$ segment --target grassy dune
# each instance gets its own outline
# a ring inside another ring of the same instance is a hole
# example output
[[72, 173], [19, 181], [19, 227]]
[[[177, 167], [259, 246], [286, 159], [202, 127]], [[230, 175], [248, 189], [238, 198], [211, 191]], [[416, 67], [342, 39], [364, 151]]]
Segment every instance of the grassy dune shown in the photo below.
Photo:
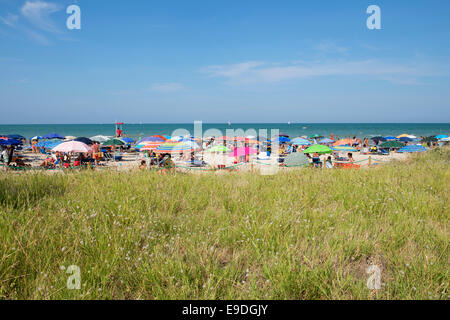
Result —
[[[60, 174], [20, 174], [0, 173], [0, 299], [449, 299], [449, 212], [450, 150], [436, 150], [414, 157], [409, 161], [366, 170], [334, 170], [302, 169], [269, 176], [241, 173], [218, 175], [161, 174], [149, 172], [87, 172]], [[66, 286], [68, 265], [78, 265], [81, 270], [81, 290], [69, 290]], [[380, 290], [371, 290], [365, 285], [370, 275], [365, 271], [372, 263], [380, 267], [382, 286]]]

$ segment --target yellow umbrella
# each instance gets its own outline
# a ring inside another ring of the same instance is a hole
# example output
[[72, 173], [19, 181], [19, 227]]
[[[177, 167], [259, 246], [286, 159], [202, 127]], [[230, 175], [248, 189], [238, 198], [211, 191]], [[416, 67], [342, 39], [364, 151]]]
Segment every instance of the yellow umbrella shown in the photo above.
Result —
[[402, 134], [396, 137], [398, 138], [398, 139], [403, 137], [407, 137], [410, 135], [406, 134]]

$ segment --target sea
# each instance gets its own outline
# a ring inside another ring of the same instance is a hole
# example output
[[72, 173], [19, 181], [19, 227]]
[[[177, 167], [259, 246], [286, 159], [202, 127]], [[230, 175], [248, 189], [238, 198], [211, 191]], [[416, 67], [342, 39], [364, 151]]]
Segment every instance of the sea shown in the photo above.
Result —
[[[260, 130], [267, 130], [267, 136], [271, 136], [277, 130], [292, 137], [318, 135], [326, 137], [332, 136], [341, 138], [355, 136], [360, 138], [378, 136], [395, 136], [406, 133], [419, 137], [443, 134], [450, 135], [450, 123], [203, 123], [196, 128], [201, 128], [203, 137], [228, 135], [232, 136], [228, 130], [234, 130], [236, 136], [254, 136], [263, 135]], [[115, 136], [115, 123], [110, 124], [28, 124], [0, 125], [0, 135], [19, 134], [27, 138], [45, 135], [49, 133], [57, 133], [64, 136], [87, 137], [98, 135]], [[175, 136], [189, 134], [194, 135], [194, 123], [165, 124], [153, 123], [126, 123], [122, 125], [123, 135], [136, 139], [157, 134]]]

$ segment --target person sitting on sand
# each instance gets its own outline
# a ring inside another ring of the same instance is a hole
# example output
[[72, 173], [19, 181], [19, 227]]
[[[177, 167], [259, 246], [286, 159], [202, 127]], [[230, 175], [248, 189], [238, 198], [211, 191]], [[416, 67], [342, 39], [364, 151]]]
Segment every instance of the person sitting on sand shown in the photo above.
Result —
[[329, 155], [327, 159], [326, 160], [326, 164], [325, 162], [326, 168], [333, 168], [332, 159], [331, 155], [330, 157]]
[[40, 165], [40, 167], [48, 167], [53, 168], [55, 166], [54, 163], [55, 161], [53, 157], [49, 157], [45, 159]]
[[314, 153], [312, 158], [312, 162], [313, 166], [317, 168], [318, 167], [322, 167], [322, 162], [321, 164], [320, 158], [318, 153]]

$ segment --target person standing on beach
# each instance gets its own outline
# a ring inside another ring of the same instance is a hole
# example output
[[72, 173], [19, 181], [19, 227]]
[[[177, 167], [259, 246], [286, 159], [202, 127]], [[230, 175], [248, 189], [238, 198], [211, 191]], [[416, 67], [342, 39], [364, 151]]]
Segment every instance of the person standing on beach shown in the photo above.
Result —
[[93, 146], [92, 144], [92, 149], [94, 161], [95, 165], [98, 165], [99, 159], [100, 158], [99, 153], [99, 144], [98, 146], [97, 142], [94, 142]]

